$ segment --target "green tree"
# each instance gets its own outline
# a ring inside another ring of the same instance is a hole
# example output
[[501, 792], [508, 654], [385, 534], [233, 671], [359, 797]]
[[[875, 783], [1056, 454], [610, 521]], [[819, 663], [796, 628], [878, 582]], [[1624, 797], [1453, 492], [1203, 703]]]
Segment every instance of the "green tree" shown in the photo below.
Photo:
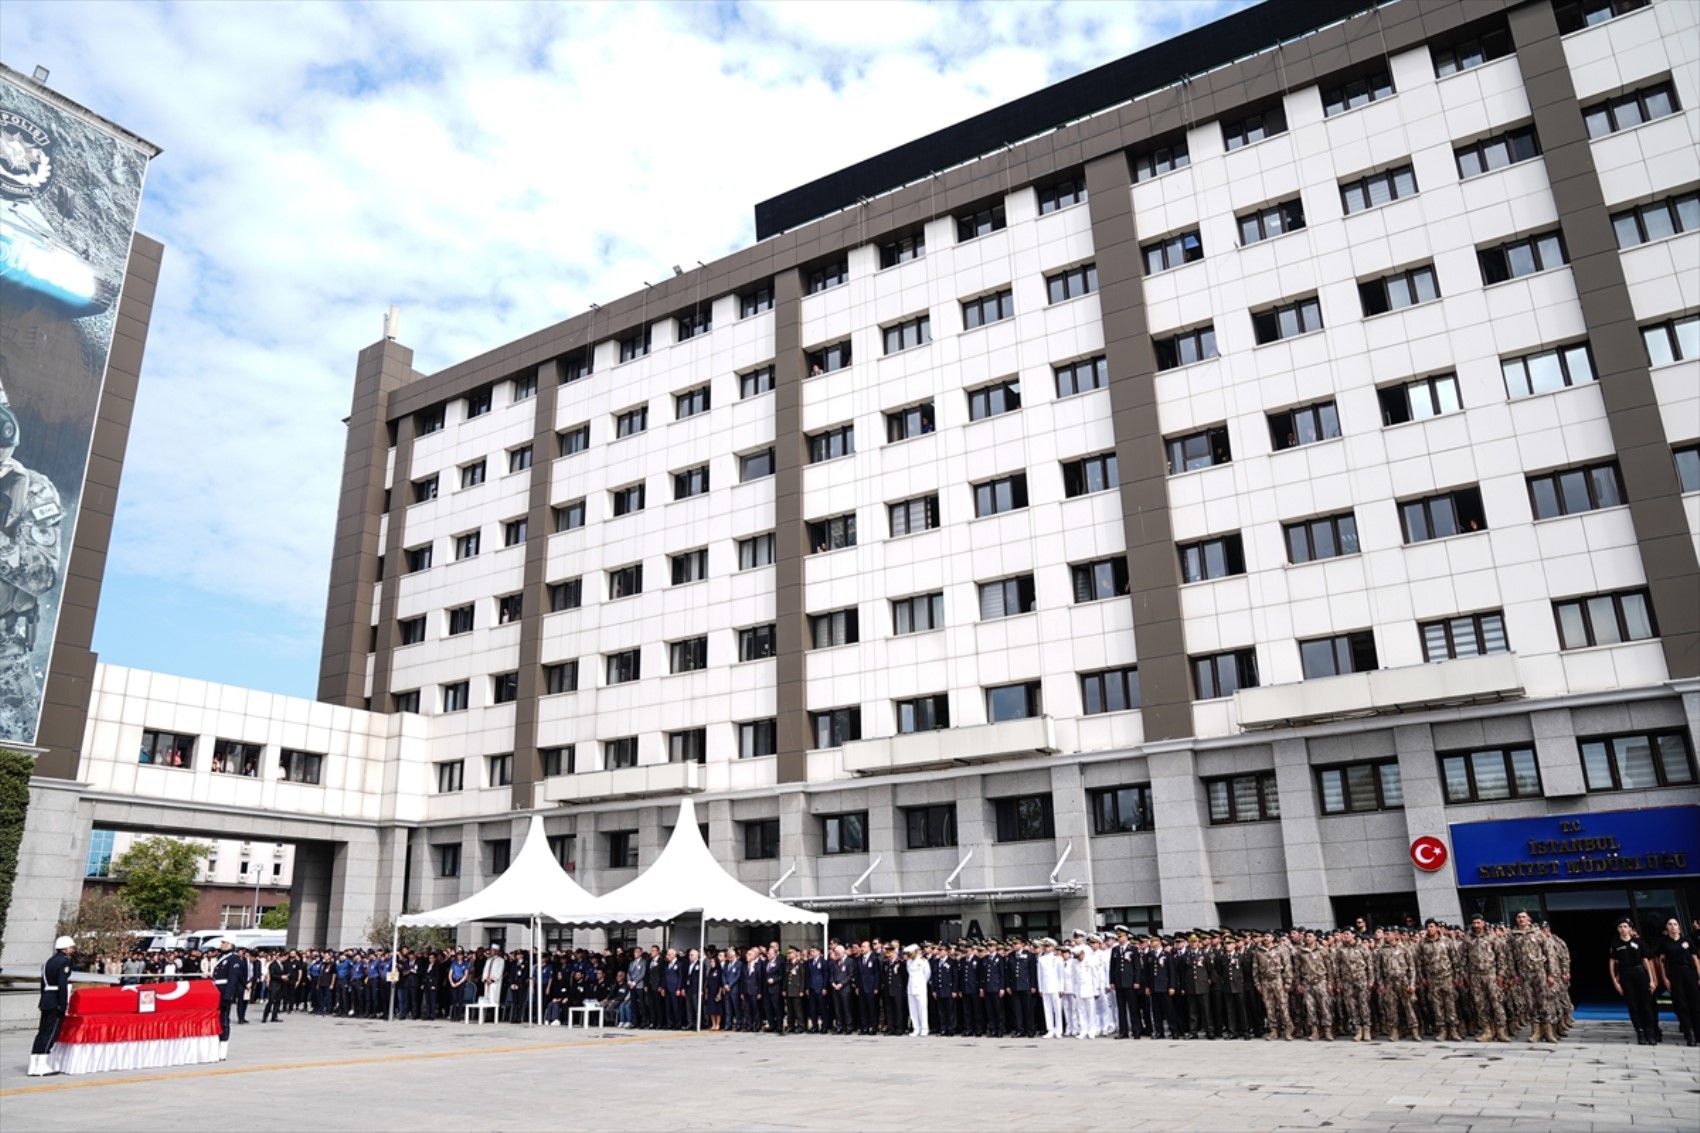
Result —
[[290, 903], [287, 899], [262, 914], [258, 928], [268, 930], [283, 930], [288, 928], [291, 911]]
[[67, 904], [56, 927], [57, 934], [71, 936], [77, 940], [79, 964], [92, 965], [99, 957], [120, 958], [127, 956], [137, 944], [137, 938], [130, 933], [145, 927], [128, 905], [117, 894], [103, 888], [91, 887], [85, 890], [81, 904], [72, 912]]
[[[417, 952], [441, 951], [454, 948], [455, 944], [453, 935], [443, 928], [431, 926], [402, 926], [399, 935], [399, 947]], [[395, 927], [393, 919], [387, 916], [373, 916], [366, 924], [366, 940], [373, 947], [387, 949], [391, 947]], [[417, 909], [404, 909], [404, 915], [417, 912]]]
[[155, 836], [136, 842], [112, 863], [112, 873], [122, 881], [121, 896], [144, 924], [157, 927], [167, 925], [185, 914], [197, 904], [198, 892], [194, 883], [201, 861], [211, 852], [208, 845], [162, 836]]
[[20, 847], [29, 801], [28, 783], [34, 768], [34, 759], [27, 754], [8, 749], [0, 749], [0, 943], [4, 942], [7, 914], [11, 903]]

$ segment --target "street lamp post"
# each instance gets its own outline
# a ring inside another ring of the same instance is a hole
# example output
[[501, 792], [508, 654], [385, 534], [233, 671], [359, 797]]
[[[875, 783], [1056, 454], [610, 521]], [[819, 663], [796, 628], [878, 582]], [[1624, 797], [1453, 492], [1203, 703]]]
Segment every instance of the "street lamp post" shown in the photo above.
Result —
[[260, 908], [260, 885], [263, 874], [263, 865], [256, 863], [253, 867], [252, 871], [254, 878], [255, 893], [254, 898], [254, 907], [252, 928], [256, 930], [260, 928], [261, 913]]

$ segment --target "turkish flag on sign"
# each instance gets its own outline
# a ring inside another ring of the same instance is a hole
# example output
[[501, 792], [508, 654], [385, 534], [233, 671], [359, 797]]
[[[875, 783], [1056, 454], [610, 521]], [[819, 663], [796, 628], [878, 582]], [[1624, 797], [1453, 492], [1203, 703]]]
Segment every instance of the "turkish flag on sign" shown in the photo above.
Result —
[[1426, 872], [1434, 872], [1440, 870], [1446, 863], [1449, 855], [1445, 844], [1434, 836], [1422, 836], [1413, 841], [1409, 851], [1411, 860], [1416, 867]]

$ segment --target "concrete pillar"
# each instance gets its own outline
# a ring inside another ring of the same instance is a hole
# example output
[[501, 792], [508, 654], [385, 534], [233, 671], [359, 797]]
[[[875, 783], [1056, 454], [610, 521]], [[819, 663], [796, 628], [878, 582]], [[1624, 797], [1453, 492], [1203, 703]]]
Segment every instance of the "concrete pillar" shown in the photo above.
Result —
[[[1424, 836], [1437, 837], [1449, 843], [1444, 796], [1431, 728], [1424, 724], [1395, 727], [1394, 736], [1404, 798], [1404, 816], [1409, 840]], [[1450, 857], [1446, 865], [1432, 873], [1412, 868], [1420, 921], [1432, 917], [1447, 923], [1460, 923], [1462, 916], [1455, 867]]]
[[1071, 847], [1068, 858], [1058, 876], [1058, 881], [1079, 880], [1083, 886], [1077, 894], [1059, 896], [1059, 911], [1064, 930], [1076, 927], [1092, 932], [1096, 925], [1096, 909], [1093, 885], [1093, 870], [1090, 822], [1080, 764], [1072, 761], [1051, 767], [1051, 788], [1056, 839], [1055, 852], [1060, 857], [1066, 847]]
[[18, 853], [18, 868], [6, 924], [4, 948], [0, 963], [25, 967], [40, 966], [52, 952], [58, 922], [64, 910], [74, 910], [80, 901], [92, 828], [91, 809], [79, 803], [80, 784], [66, 780], [35, 777], [30, 780], [25, 826]]
[[291, 948], [323, 948], [328, 944], [327, 934], [332, 888], [332, 875], [335, 844], [326, 842], [304, 842], [296, 844], [291, 891], [291, 924], [287, 940]]
[[370, 923], [378, 912], [379, 872], [380, 864], [379, 831], [369, 828], [358, 828], [349, 832], [349, 840], [336, 845], [331, 865], [331, 892], [326, 927], [327, 944], [336, 947], [366, 947]]
[[1586, 794], [1586, 786], [1570, 709], [1532, 711], [1529, 716], [1543, 794], [1549, 799], [1578, 797]]
[[1693, 681], [1673, 682], [1680, 693], [1689, 736], [1691, 750], [1700, 751], [1700, 682]]
[[1202, 788], [1196, 773], [1194, 752], [1188, 747], [1167, 747], [1157, 744], [1147, 748], [1154, 811], [1158, 818], [1155, 831], [1163, 922], [1167, 926], [1214, 925], [1218, 921], [1212, 868], [1203, 836], [1206, 823]]
[[1300, 737], [1275, 741], [1272, 745], [1281, 811], [1280, 821], [1292, 923], [1300, 925], [1333, 924], [1333, 914], [1319, 824], [1319, 801], [1313, 785], [1307, 742]]

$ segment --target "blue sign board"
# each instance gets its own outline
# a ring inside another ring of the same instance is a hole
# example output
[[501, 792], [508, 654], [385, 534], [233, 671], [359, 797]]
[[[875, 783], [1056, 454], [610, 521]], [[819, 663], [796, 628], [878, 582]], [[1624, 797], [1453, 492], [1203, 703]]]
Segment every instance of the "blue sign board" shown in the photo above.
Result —
[[1452, 855], [1460, 887], [1612, 881], [1629, 883], [1642, 879], [1700, 875], [1700, 805], [1450, 824]]

